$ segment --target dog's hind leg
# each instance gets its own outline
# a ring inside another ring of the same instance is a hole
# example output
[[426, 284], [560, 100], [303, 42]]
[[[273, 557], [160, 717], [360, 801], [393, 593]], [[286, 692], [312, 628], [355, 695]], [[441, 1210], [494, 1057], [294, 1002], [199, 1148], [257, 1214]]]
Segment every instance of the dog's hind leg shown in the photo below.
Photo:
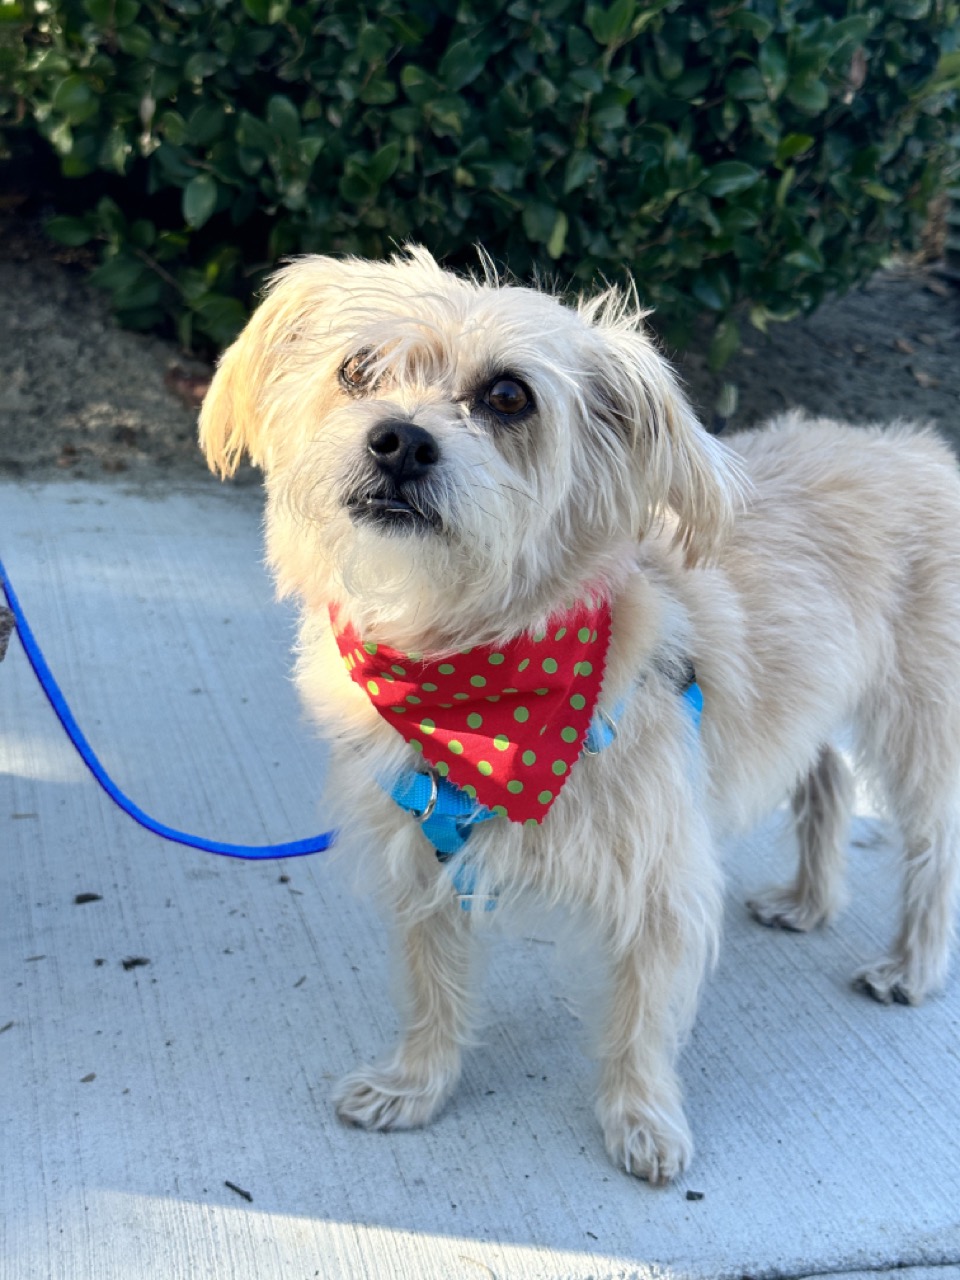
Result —
[[762, 891], [748, 901], [748, 908], [761, 924], [804, 933], [834, 916], [842, 903], [846, 838], [853, 793], [852, 778], [844, 761], [832, 747], [824, 746], [808, 775], [797, 786], [791, 801], [799, 850], [797, 874], [791, 883]]
[[932, 559], [920, 581], [927, 589], [913, 592], [903, 613], [904, 623], [897, 635], [897, 670], [895, 676], [880, 683], [862, 709], [859, 726], [865, 760], [884, 787], [889, 806], [902, 834], [904, 859], [900, 925], [890, 954], [856, 973], [855, 986], [881, 1002], [915, 1004], [944, 985], [950, 959], [960, 867], [960, 697], [955, 683], [960, 654], [960, 591], [952, 556], [939, 565]]
[[470, 955], [469, 914], [460, 910], [451, 892], [449, 904], [423, 918], [408, 923], [403, 932], [403, 949], [408, 979], [408, 1003], [405, 1029], [395, 1050], [386, 1060], [356, 1069], [343, 1078], [334, 1089], [333, 1101], [339, 1116], [346, 1123], [377, 1130], [416, 1128], [428, 1123], [446, 1102], [460, 1077], [462, 1046], [467, 1037], [468, 1011], [467, 993]]
[[853, 980], [857, 988], [883, 1003], [918, 1004], [929, 994], [941, 988], [946, 980], [954, 931], [953, 925], [958, 871], [958, 846], [960, 842], [960, 814], [955, 813], [929, 826], [924, 834], [914, 833], [906, 839], [903, 896], [900, 926], [891, 955], [858, 971]]

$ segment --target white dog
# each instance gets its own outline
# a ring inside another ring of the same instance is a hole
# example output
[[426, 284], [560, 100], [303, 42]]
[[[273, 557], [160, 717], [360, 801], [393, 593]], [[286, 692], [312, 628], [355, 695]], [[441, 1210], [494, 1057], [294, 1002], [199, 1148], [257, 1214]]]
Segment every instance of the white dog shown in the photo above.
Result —
[[717, 938], [722, 899], [715, 843], [792, 795], [801, 859], [796, 879], [750, 904], [761, 922], [807, 931], [838, 907], [851, 783], [831, 736], [852, 721], [860, 759], [882, 786], [905, 840], [902, 924], [889, 954], [860, 971], [856, 984], [879, 1000], [916, 1003], [946, 980], [957, 874], [960, 740], [960, 486], [951, 454], [930, 432], [906, 428], [856, 430], [792, 414], [724, 446], [703, 431], [649, 337], [634, 299], [612, 290], [569, 308], [546, 292], [446, 273], [420, 248], [385, 263], [306, 257], [280, 271], [246, 330], [224, 356], [202, 410], [201, 440], [211, 466], [229, 475], [245, 450], [266, 472], [268, 553], [280, 592], [301, 602], [298, 687], [333, 749], [324, 813], [354, 855], [370, 851], [402, 932], [410, 1001], [402, 1041], [388, 1059], [350, 1074], [336, 1090], [340, 1117], [371, 1129], [422, 1126], [438, 1112], [456, 1084], [468, 1030], [468, 942], [481, 905], [524, 889], [576, 909], [594, 925], [612, 977], [597, 1111], [610, 1155], [630, 1172], [658, 1183], [677, 1175], [692, 1153], [674, 1062]]

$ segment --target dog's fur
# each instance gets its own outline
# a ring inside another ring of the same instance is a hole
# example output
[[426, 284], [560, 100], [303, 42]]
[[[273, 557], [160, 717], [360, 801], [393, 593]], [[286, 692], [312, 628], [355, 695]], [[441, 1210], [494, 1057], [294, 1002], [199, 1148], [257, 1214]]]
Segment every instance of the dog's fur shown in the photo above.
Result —
[[[423, 249], [410, 248], [387, 264], [305, 257], [279, 272], [247, 329], [224, 356], [202, 410], [201, 438], [210, 466], [230, 474], [245, 451], [266, 471], [268, 556], [281, 594], [300, 600], [299, 689], [332, 746], [324, 812], [352, 856], [368, 850], [400, 924], [411, 992], [406, 1028], [393, 1055], [342, 1080], [335, 1101], [342, 1118], [373, 1129], [426, 1124], [455, 1087], [467, 1032], [470, 915], [458, 910], [449, 878], [412, 817], [394, 804], [379, 782], [419, 762], [345, 674], [326, 611], [332, 601], [365, 639], [434, 655], [535, 630], [574, 596], [600, 584], [613, 602], [613, 636], [600, 705], [628, 701], [613, 746], [579, 762], [541, 827], [489, 821], [474, 830], [468, 849], [503, 900], [522, 889], [577, 909], [595, 925], [612, 976], [597, 1110], [610, 1155], [629, 1171], [658, 1183], [682, 1170], [693, 1149], [673, 1064], [718, 934], [722, 895], [715, 843], [792, 795], [801, 859], [795, 882], [757, 897], [750, 906], [761, 922], [805, 931], [830, 918], [839, 904], [850, 778], [831, 741], [841, 724], [853, 723], [859, 758], [882, 786], [905, 843], [902, 922], [889, 954], [859, 971], [857, 984], [879, 1000], [916, 1003], [946, 980], [957, 875], [960, 752], [960, 487], [952, 457], [931, 432], [906, 427], [855, 429], [792, 414], [724, 446], [702, 431], [668, 367], [645, 333], [635, 298], [613, 291], [570, 307], [543, 291], [445, 273]], [[402, 488], [411, 518], [384, 525], [352, 519], [351, 507], [381, 483], [368, 436], [384, 420], [414, 422], [435, 440], [439, 461]], [[505, 373], [527, 383], [537, 407], [512, 422], [483, 407], [485, 388]], [[693, 731], [669, 669], [692, 659], [706, 702], [700, 733]], [[359, 394], [344, 389], [338, 371], [361, 351], [371, 378]]]

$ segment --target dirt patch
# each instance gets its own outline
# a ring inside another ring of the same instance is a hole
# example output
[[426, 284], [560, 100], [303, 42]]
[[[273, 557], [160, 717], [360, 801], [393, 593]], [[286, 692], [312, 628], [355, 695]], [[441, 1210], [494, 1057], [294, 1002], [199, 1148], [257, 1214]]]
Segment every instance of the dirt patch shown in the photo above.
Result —
[[[196, 406], [191, 397], [210, 369], [186, 356], [172, 343], [119, 329], [110, 317], [104, 298], [87, 283], [82, 265], [56, 261], [34, 235], [13, 233], [8, 226], [0, 254], [0, 476], [37, 478], [119, 478], [137, 483], [201, 478], [206, 472], [196, 445]], [[747, 330], [744, 347], [721, 376], [711, 374], [696, 352], [680, 359], [681, 373], [705, 420], [709, 422], [723, 381], [736, 383], [740, 401], [728, 429], [750, 426], [786, 408], [797, 407], [862, 423], [905, 418], [935, 422], [957, 447], [960, 443], [960, 291], [928, 267], [885, 272], [843, 299], [826, 304], [812, 317], [773, 327], [767, 336]], [[258, 474], [247, 468], [240, 473], [239, 483], [258, 483]]]

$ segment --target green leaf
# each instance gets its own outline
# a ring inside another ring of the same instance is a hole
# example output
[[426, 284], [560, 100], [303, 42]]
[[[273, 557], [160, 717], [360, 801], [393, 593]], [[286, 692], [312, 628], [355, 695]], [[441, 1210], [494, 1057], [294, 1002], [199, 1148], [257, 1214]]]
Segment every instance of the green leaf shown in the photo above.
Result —
[[733, 292], [729, 278], [725, 272], [719, 268], [710, 268], [696, 273], [691, 288], [692, 296], [706, 308], [716, 311], [726, 311], [733, 301]]
[[593, 5], [587, 7], [586, 23], [592, 35], [599, 45], [609, 45], [619, 42], [628, 33], [636, 12], [636, 0], [615, 0], [606, 10]]
[[711, 342], [708, 355], [708, 363], [711, 370], [716, 372], [723, 368], [738, 349], [740, 345], [740, 332], [738, 323], [733, 317], [727, 316], [718, 323], [714, 332]]
[[594, 154], [585, 150], [577, 150], [570, 153], [565, 167], [563, 187], [564, 194], [568, 194], [588, 182], [594, 175], [598, 168], [598, 160]]
[[469, 84], [483, 71], [488, 54], [485, 42], [472, 38], [461, 38], [450, 45], [441, 59], [438, 68], [439, 77], [450, 90], [455, 92]]
[[89, 83], [80, 75], [70, 75], [61, 80], [54, 90], [52, 104], [56, 112], [64, 116], [71, 125], [81, 124], [98, 113], [98, 99]]
[[562, 210], [558, 209], [551, 234], [546, 246], [549, 256], [554, 259], [560, 258], [564, 251], [569, 225], [567, 216]]
[[379, 187], [392, 176], [398, 165], [401, 153], [400, 142], [392, 141], [379, 148], [366, 168], [367, 178], [372, 186]]
[[753, 186], [761, 178], [761, 173], [752, 166], [740, 161], [721, 161], [710, 169], [699, 189], [710, 195], [724, 197], [741, 192]]
[[522, 222], [525, 233], [530, 240], [539, 243], [546, 243], [552, 237], [556, 224], [559, 211], [553, 205], [541, 200], [531, 200], [524, 205], [522, 217]]
[[182, 198], [182, 210], [185, 221], [195, 229], [204, 225], [213, 213], [216, 206], [218, 193], [217, 184], [211, 175], [204, 173], [196, 176], [184, 188]]
[[80, 246], [86, 244], [95, 236], [88, 219], [80, 217], [56, 216], [48, 220], [44, 225], [44, 229], [47, 234], [60, 243], [70, 246]]
[[298, 140], [300, 133], [300, 118], [298, 110], [290, 98], [284, 95], [277, 94], [270, 97], [267, 104], [266, 117], [269, 126], [285, 143], [294, 144]]
[[809, 134], [791, 133], [782, 138], [776, 149], [776, 163], [781, 167], [788, 161], [808, 151], [814, 144], [815, 138]]
[[808, 115], [816, 115], [825, 110], [829, 103], [829, 94], [826, 86], [822, 80], [815, 78], [800, 78], [789, 81], [786, 91], [786, 96], [792, 104]]
[[786, 51], [781, 41], [769, 39], [761, 45], [758, 61], [759, 70], [767, 89], [768, 96], [774, 101], [779, 98], [787, 84], [789, 76]]

